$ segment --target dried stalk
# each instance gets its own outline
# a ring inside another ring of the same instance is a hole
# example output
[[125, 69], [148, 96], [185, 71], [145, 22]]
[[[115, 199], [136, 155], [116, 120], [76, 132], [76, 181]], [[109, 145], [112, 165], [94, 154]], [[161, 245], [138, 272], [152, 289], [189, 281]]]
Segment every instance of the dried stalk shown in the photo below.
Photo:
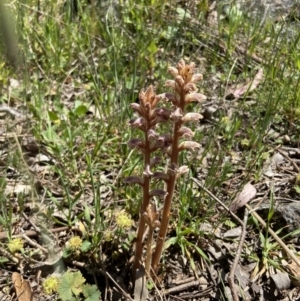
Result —
[[246, 235], [246, 229], [248, 218], [248, 211], [245, 207], [244, 217], [243, 222], [242, 229], [239, 240], [238, 246], [233, 263], [231, 267], [230, 272], [228, 276], [228, 281], [231, 291], [232, 296], [234, 301], [239, 301], [239, 299], [235, 286], [234, 280], [235, 274], [241, 255], [242, 250], [244, 243]]
[[[184, 113], [185, 106], [193, 101], [200, 102], [207, 98], [203, 95], [197, 92], [196, 83], [202, 80], [202, 74], [194, 74], [195, 65], [192, 63], [188, 65], [181, 59], [176, 68], [170, 66], [169, 71], [175, 80], [167, 80], [166, 86], [171, 87], [175, 93], [164, 93], [156, 96], [151, 85], [145, 92], [141, 92], [139, 96], [140, 104], [135, 103], [131, 104], [132, 108], [140, 117], [130, 120], [129, 125], [134, 128], [137, 128], [144, 133], [144, 139], [135, 138], [130, 140], [128, 144], [132, 148], [138, 149], [143, 153], [144, 159], [144, 168], [143, 177], [131, 176], [125, 179], [125, 183], [132, 183], [139, 184], [143, 189], [143, 198], [140, 219], [137, 235], [135, 251], [134, 274], [142, 262], [143, 244], [143, 240], [146, 224], [150, 226], [146, 264], [148, 272], [149, 270], [152, 257], [152, 268], [156, 272], [160, 260], [167, 231], [170, 215], [171, 205], [173, 197], [176, 180], [180, 175], [188, 172], [188, 168], [185, 166], [178, 167], [178, 157], [180, 152], [184, 150], [193, 150], [201, 146], [197, 142], [183, 140], [192, 138], [193, 132], [182, 124], [191, 121], [198, 121], [202, 116], [197, 113]], [[152, 238], [153, 231], [158, 225], [158, 214], [155, 207], [151, 201], [154, 196], [164, 199], [163, 212], [155, 252], [152, 256]], [[164, 155], [161, 157], [169, 156], [170, 162], [166, 172], [152, 172], [153, 167], [159, 162], [155, 156], [150, 157], [155, 151], [159, 151]], [[174, 124], [172, 133], [158, 134], [156, 131], [158, 124], [170, 121]], [[158, 189], [151, 189], [151, 178], [158, 180], [164, 181], [166, 185], [166, 190]], [[172, 109], [157, 106], [162, 99], [172, 102]]]
[[152, 249], [153, 237], [154, 229], [151, 227], [150, 227], [147, 241], [147, 245], [146, 258], [145, 267], [146, 275], [149, 275], [150, 273], [151, 261], [152, 253]]
[[[145, 224], [145, 219], [143, 214], [141, 214], [140, 218], [139, 229], [138, 227], [137, 239], [135, 248], [136, 248], [134, 267], [134, 271], [135, 271], [139, 268], [141, 261], [143, 246], [143, 237], [145, 230], [146, 222]], [[146, 211], [149, 204], [150, 196], [149, 198], [150, 182], [150, 177], [146, 175], [144, 175], [143, 189], [143, 193], [142, 212]], [[147, 135], [147, 133], [145, 133], [145, 145], [144, 162], [144, 166], [150, 166], [150, 152], [149, 141]]]
[[[175, 109], [173, 114], [174, 118], [173, 136], [171, 149], [169, 170], [168, 171], [169, 178], [167, 182], [167, 193], [164, 204], [163, 211], [159, 233], [157, 239], [156, 248], [152, 258], [152, 268], [156, 272], [162, 253], [170, 217], [171, 204], [172, 202], [177, 176], [182, 172], [178, 166], [178, 159], [180, 151], [184, 149], [193, 149], [199, 147], [200, 145], [191, 141], [180, 142], [183, 124], [187, 121], [196, 121], [203, 117], [196, 113], [184, 115], [185, 107], [190, 101], [202, 101], [206, 99], [206, 97], [200, 93], [196, 93], [197, 89], [196, 88], [195, 83], [203, 79], [201, 74], [194, 74], [194, 64], [186, 65], [182, 59], [178, 64], [177, 68], [169, 68], [170, 73], [175, 77], [175, 81], [169, 83], [173, 88], [175, 93], [173, 95], [175, 99], [173, 102]], [[193, 135], [187, 135], [190, 139]]]
[[[176, 181], [176, 172], [170, 169], [176, 167], [178, 163], [178, 159], [179, 151], [178, 152], [179, 136], [178, 134], [183, 122], [180, 120], [174, 124], [173, 137], [172, 150], [171, 163], [169, 169], [169, 176], [170, 174], [169, 180], [167, 184], [167, 195], [165, 199], [163, 210], [163, 216], [162, 214], [161, 224], [159, 232], [157, 239], [156, 248], [152, 258], [152, 267], [155, 272], [158, 266], [159, 261], [162, 253], [168, 225], [170, 216], [171, 205]], [[182, 93], [180, 97], [180, 103], [184, 103], [184, 94]], [[182, 111], [184, 110], [184, 105], [183, 106]]]

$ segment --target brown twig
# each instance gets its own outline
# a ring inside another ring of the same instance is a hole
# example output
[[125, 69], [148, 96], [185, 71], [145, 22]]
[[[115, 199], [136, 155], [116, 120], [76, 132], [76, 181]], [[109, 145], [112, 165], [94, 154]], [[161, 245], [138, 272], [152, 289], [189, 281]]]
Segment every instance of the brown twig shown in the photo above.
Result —
[[192, 181], [196, 184], [202, 189], [211, 197], [223, 207], [239, 224], [243, 227], [244, 224], [242, 220], [235, 214], [218, 198], [206, 188], [200, 183], [200, 181], [195, 178], [192, 178]]
[[5, 257], [6, 257], [12, 261], [13, 262], [17, 264], [19, 263], [19, 259], [18, 258], [14, 256], [10, 253], [1, 247], [0, 248], [0, 254], [1, 254]]
[[28, 216], [23, 212], [22, 213], [22, 214], [26, 221], [28, 221], [30, 224], [38, 234], [39, 233], [41, 232], [40, 228], [36, 226]]
[[207, 282], [205, 281], [201, 282], [201, 280], [191, 280], [187, 282], [180, 285], [178, 285], [169, 289], [165, 290], [163, 293], [166, 295], [171, 294], [176, 292], [177, 293], [185, 290], [195, 286], [203, 285], [207, 285]]
[[106, 274], [106, 275], [114, 284], [120, 291], [125, 298], [131, 300], [129, 301], [134, 301], [130, 296], [130, 295], [125, 292], [122, 288], [113, 278], [107, 271]]
[[287, 246], [275, 232], [269, 227], [267, 227], [267, 226], [263, 219], [254, 211], [253, 210], [250, 205], [247, 204], [245, 205], [249, 211], [260, 223], [264, 228], [268, 230], [269, 233], [277, 242], [284, 250], [289, 257], [300, 267], [300, 262], [298, 258], [296, 256]]
[[242, 228], [242, 230], [239, 241], [238, 247], [236, 251], [235, 257], [228, 277], [228, 283], [230, 287], [232, 295], [234, 301], [239, 301], [239, 299], [238, 295], [236, 291], [234, 280], [235, 274], [237, 267], [238, 263], [240, 259], [241, 254], [243, 245], [246, 235], [246, 229], [248, 217], [248, 211], [245, 207], [244, 218]]
[[[291, 259], [300, 267], [300, 262], [298, 258], [295, 255], [280, 238], [270, 227], [268, 227], [261, 217], [252, 209], [250, 205], [246, 204], [245, 205], [246, 207], [249, 211], [260, 223], [264, 228], [268, 230], [269, 233], [277, 242], [284, 250]], [[243, 228], [244, 223], [221, 201], [215, 196], [207, 189], [197, 180], [197, 179], [193, 178], [191, 179], [202, 189], [216, 201], [234, 217]]]
[[299, 168], [295, 162], [282, 150], [279, 148], [277, 148], [277, 151], [291, 163], [296, 171], [297, 172], [299, 173]]
[[[29, 230], [27, 231], [26, 231], [22, 234], [20, 234], [12, 235], [12, 238], [22, 237], [24, 233], [27, 237], [34, 237], [39, 235], [39, 233], [33, 230]], [[52, 233], [54, 233], [64, 231], [69, 229], [71, 228], [66, 226], [64, 227], [63, 227], [51, 229], [47, 230], [50, 231]], [[1, 232], [0, 233], [0, 241], [8, 238], [9, 232], [5, 231]]]
[[242, 228], [242, 232], [240, 238], [240, 240], [235, 259], [230, 272], [229, 276], [228, 281], [234, 301], [238, 301], [239, 299], [236, 291], [234, 285], [234, 276], [235, 272], [240, 256], [244, 239], [245, 239], [246, 231], [246, 225], [248, 214], [245, 210], [244, 221], [244, 222], [235, 214], [218, 198], [202, 185], [198, 179], [192, 178], [193, 182], [195, 183], [202, 189], [211, 197], [223, 207], [226, 211], [230, 213], [233, 218], [240, 224]]
[[37, 248], [41, 250], [46, 254], [50, 253], [49, 252], [48, 250], [40, 245], [36, 242], [35, 242], [28, 237], [24, 232], [22, 235], [22, 238], [27, 241], [28, 244], [35, 248]]

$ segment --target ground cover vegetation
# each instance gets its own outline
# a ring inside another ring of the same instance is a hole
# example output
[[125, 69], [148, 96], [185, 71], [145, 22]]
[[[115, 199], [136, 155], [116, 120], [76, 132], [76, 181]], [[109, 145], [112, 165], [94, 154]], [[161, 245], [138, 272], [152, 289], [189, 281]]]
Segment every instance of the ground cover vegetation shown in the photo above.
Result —
[[[0, 300], [147, 300], [298, 300], [300, 274], [297, 205], [300, 198], [299, 147], [300, 87], [299, 16], [296, 2], [287, 9], [271, 14], [241, 1], [158, 1], [154, 0], [124, 1], [49, 1], [28, 0], [1, 3], [0, 92], [1, 157], [0, 162]], [[165, 163], [152, 170], [157, 156]]]

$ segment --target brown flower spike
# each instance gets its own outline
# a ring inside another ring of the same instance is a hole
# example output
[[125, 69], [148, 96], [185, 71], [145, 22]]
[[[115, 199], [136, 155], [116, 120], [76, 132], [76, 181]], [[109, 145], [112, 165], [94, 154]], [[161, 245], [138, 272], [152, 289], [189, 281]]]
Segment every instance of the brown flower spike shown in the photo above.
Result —
[[[169, 67], [169, 71], [174, 79], [166, 81], [165, 86], [171, 88], [174, 92], [156, 95], [151, 85], [146, 91], [139, 94], [140, 104], [131, 104], [131, 108], [140, 116], [129, 121], [129, 125], [133, 128], [136, 128], [145, 133], [143, 139], [135, 138], [130, 140], [128, 144], [130, 148], [135, 148], [143, 153], [144, 159], [144, 168], [143, 177], [132, 176], [125, 179], [126, 183], [136, 183], [143, 187], [143, 199], [136, 243], [135, 253], [134, 274], [142, 262], [143, 244], [143, 238], [147, 223], [150, 233], [148, 237], [146, 259], [147, 272], [149, 271], [150, 261], [154, 271], [157, 270], [165, 239], [169, 220], [171, 206], [176, 180], [180, 175], [189, 172], [186, 166], [178, 166], [178, 157], [180, 152], [186, 150], [194, 150], [200, 147], [198, 143], [191, 140], [194, 134], [186, 125], [190, 122], [197, 121], [202, 117], [199, 113], [193, 112], [185, 112], [186, 105], [192, 102], [203, 102], [206, 98], [204, 95], [197, 92], [196, 83], [202, 80], [203, 75], [194, 73], [195, 66], [194, 63], [186, 64], [184, 60], [180, 60], [176, 67]], [[163, 210], [160, 223], [158, 220], [159, 215], [155, 205], [151, 200], [154, 196], [163, 200]], [[160, 133], [156, 132], [161, 128], [158, 125], [166, 122], [172, 123], [173, 129], [171, 133]], [[169, 158], [164, 173], [162, 170], [162, 160], [155, 156], [151, 157], [152, 153], [161, 151], [163, 158]], [[154, 253], [152, 255], [152, 239], [154, 227], [160, 224], [160, 226], [158, 235], [156, 239], [156, 245]], [[165, 184], [165, 190], [151, 187], [151, 179], [154, 179], [156, 183], [160, 181]], [[173, 108], [159, 107], [161, 100], [165, 100], [171, 104]], [[160, 170], [154, 171], [154, 166], [161, 166]]]

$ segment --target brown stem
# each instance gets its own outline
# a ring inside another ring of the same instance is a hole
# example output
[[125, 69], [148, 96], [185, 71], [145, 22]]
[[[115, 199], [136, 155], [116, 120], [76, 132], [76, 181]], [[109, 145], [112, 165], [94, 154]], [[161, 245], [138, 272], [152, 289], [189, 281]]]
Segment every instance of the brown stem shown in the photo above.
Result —
[[234, 260], [228, 276], [228, 281], [232, 296], [234, 301], [239, 301], [239, 299], [238, 294], [236, 289], [234, 280], [236, 272], [237, 267], [240, 259], [243, 246], [246, 235], [246, 229], [248, 217], [248, 211], [249, 210], [245, 209], [243, 224], [242, 226], [241, 224], [242, 230], [242, 232], [241, 232], [238, 246]]
[[[134, 271], [133, 271], [135, 275], [135, 272], [140, 266], [142, 256], [143, 244], [143, 237], [145, 230], [145, 219], [143, 213], [147, 211], [146, 210], [149, 204], [149, 199], [150, 199], [149, 195], [150, 185], [150, 176], [146, 175], [144, 175], [143, 193], [143, 198], [142, 209], [140, 213], [140, 221], [137, 236], [135, 251]], [[150, 146], [147, 134], [147, 131], [145, 134], [145, 144], [144, 163], [144, 167], [146, 170], [146, 167], [150, 165]]]
[[[168, 226], [170, 215], [171, 205], [173, 197], [175, 187], [176, 179], [176, 171], [169, 171], [169, 179], [167, 185], [167, 194], [164, 203], [163, 212], [158, 237], [157, 236], [156, 248], [152, 258], [152, 267], [154, 271], [156, 271], [162, 254], [164, 244]], [[179, 140], [179, 130], [183, 124], [181, 120], [174, 124], [173, 137], [172, 147], [171, 162], [171, 166], [177, 167], [178, 162], [178, 158], [179, 150], [178, 152]], [[184, 102], [185, 94], [183, 89], [180, 96], [180, 106], [183, 113], [184, 111]]]
[[152, 256], [152, 248], [153, 234], [154, 230], [153, 228], [149, 226], [149, 232], [147, 242], [147, 250], [146, 261], [145, 265], [146, 275], [150, 275], [151, 258]]

